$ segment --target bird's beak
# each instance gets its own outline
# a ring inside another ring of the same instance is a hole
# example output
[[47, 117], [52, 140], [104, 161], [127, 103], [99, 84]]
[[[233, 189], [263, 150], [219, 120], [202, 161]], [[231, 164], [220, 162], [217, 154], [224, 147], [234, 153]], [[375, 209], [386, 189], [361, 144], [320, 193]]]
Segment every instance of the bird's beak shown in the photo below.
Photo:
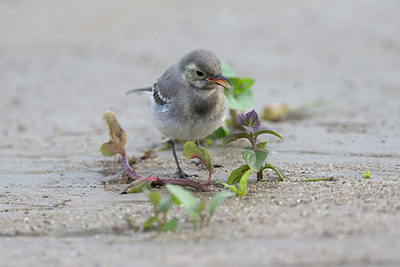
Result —
[[207, 78], [208, 81], [211, 81], [218, 84], [219, 85], [220, 85], [225, 88], [229, 90], [231, 87], [230, 83], [231, 84], [232, 82], [227, 78], [222, 75], [217, 76], [212, 78]]

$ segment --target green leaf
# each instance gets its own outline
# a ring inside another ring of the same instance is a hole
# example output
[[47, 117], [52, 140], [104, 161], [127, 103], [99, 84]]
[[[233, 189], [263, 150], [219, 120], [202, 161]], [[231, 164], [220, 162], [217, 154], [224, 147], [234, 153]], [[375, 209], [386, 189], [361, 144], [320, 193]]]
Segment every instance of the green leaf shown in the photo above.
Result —
[[192, 219], [197, 219], [197, 214], [195, 210], [198, 204], [196, 199], [189, 191], [185, 190], [179, 186], [174, 185], [170, 184], [167, 184], [166, 187], [169, 192], [175, 197], [176, 197], [183, 206], [185, 210], [189, 215]]
[[246, 78], [228, 77], [232, 82], [232, 90], [225, 90], [225, 96], [226, 96], [229, 109], [240, 110], [245, 110], [250, 109], [253, 104], [253, 94], [251, 88], [255, 81], [251, 78]]
[[258, 172], [264, 163], [268, 155], [268, 150], [262, 148], [258, 149], [255, 153], [251, 148], [245, 147], [242, 151], [242, 155], [245, 161], [249, 166], [252, 169]]
[[151, 185], [152, 181], [148, 179], [144, 178], [140, 179], [138, 179], [131, 183], [125, 190], [125, 191], [127, 194], [134, 193], [139, 193], [149, 189]]
[[227, 183], [229, 185], [235, 184], [239, 182], [242, 176], [246, 171], [250, 169], [251, 168], [247, 165], [242, 165], [242, 166], [233, 171], [232, 172], [228, 178]]
[[256, 163], [256, 153], [251, 149], [253, 148], [245, 148], [247, 147], [243, 148], [242, 153], [243, 158], [249, 167], [255, 169], [254, 167]]
[[160, 230], [165, 231], [175, 231], [177, 227], [178, 221], [179, 220], [175, 217], [173, 218], [163, 225], [162, 229]]
[[260, 142], [256, 144], [257, 146], [257, 148], [265, 148], [267, 143], [267, 141], [262, 141], [264, 142]]
[[249, 140], [249, 142], [251, 138], [249, 133], [238, 131], [239, 132], [234, 132], [229, 135], [229, 136], [225, 138], [222, 144], [223, 145], [225, 145], [231, 142], [241, 138], [245, 138]]
[[181, 203], [178, 198], [177, 198], [173, 195], [171, 195], [171, 199], [172, 203], [178, 206], [181, 204]]
[[281, 135], [275, 131], [269, 128], [267, 130], [267, 127], [261, 127], [260, 130], [256, 131], [254, 134], [257, 139], [258, 135], [266, 133], [271, 134], [279, 138], [283, 141], [283, 139]]
[[279, 181], [283, 181], [284, 180], [284, 176], [282, 172], [280, 171], [281, 170], [268, 163], [266, 163], [264, 167], [265, 168], [269, 168], [275, 171], [275, 172], [278, 176], [279, 177]]
[[230, 92], [225, 91], [225, 95], [227, 100], [228, 107], [229, 109], [238, 110], [246, 110], [252, 107], [253, 103], [253, 94], [251, 90], [248, 90], [235, 95], [234, 95]]
[[216, 182], [224, 186], [234, 192], [238, 195], [241, 195], [245, 196], [245, 194], [241, 192], [237, 189], [235, 185], [231, 185], [221, 182]]
[[371, 177], [369, 170], [367, 170], [365, 174], [362, 174], [362, 177], [365, 179], [370, 179]]
[[251, 78], [245, 77], [241, 78], [235, 77], [231, 77], [231, 81], [233, 85], [233, 93], [234, 95], [238, 95], [246, 91], [250, 91], [251, 86], [255, 83], [255, 80]]
[[143, 226], [143, 230], [146, 231], [150, 229], [153, 225], [156, 219], [155, 217], [152, 217], [148, 218], [145, 222]]
[[103, 143], [100, 149], [101, 154], [104, 156], [108, 157], [116, 155], [118, 152], [118, 150], [115, 145], [112, 141], [110, 141], [106, 143]]
[[209, 216], [211, 217], [213, 214], [215, 210], [222, 202], [228, 198], [233, 197], [235, 194], [231, 192], [220, 192], [216, 194], [215, 194], [209, 202], [208, 204], [208, 208]]
[[232, 78], [230, 77], [235, 77], [237, 76], [235, 72], [231, 66], [227, 63], [223, 61], [220, 61], [221, 68], [223, 76], [228, 77], [229, 77], [230, 80]]
[[167, 213], [171, 207], [173, 203], [172, 201], [172, 197], [171, 196], [167, 198], [161, 200], [159, 204], [158, 203], [157, 208], [160, 212]]
[[152, 191], [147, 193], [147, 196], [152, 204], [155, 206], [156, 206], [160, 203], [161, 199], [161, 194], [157, 191]]
[[214, 133], [209, 136], [209, 138], [214, 139], [219, 139], [227, 137], [229, 134], [229, 130], [226, 123], [224, 122]]
[[196, 207], [195, 210], [196, 212], [200, 214], [201, 212], [205, 210], [205, 203], [203, 201], [199, 201], [201, 202], [198, 202]]
[[209, 175], [208, 179], [206, 183], [209, 181], [213, 172], [213, 163], [208, 151], [204, 148], [197, 146], [193, 141], [189, 141], [184, 144], [183, 151], [184, 156], [189, 159], [196, 158], [200, 160], [207, 169], [209, 173]]
[[244, 194], [242, 195], [247, 195], [247, 182], [249, 174], [254, 170], [251, 169], [249, 170], [247, 170], [243, 175], [240, 180], [239, 185], [239, 190]]

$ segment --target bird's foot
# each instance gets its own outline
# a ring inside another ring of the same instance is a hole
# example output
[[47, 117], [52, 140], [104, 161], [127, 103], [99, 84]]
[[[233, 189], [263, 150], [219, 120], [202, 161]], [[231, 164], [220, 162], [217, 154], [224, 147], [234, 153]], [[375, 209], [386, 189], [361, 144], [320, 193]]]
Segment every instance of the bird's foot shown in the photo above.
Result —
[[[225, 167], [221, 164], [213, 164], [213, 167], [216, 168], [222, 168]], [[199, 159], [199, 161], [194, 161], [193, 164], [195, 164], [197, 166], [202, 165], [202, 163]], [[204, 165], [203, 168], [205, 168]]]
[[225, 167], [221, 164], [213, 164], [213, 167], [216, 168], [223, 168]]
[[198, 177], [198, 175], [194, 174], [189, 175], [183, 172], [184, 171], [179, 171], [178, 169], [177, 174], [178, 176], [183, 179], [189, 179], [191, 177]]

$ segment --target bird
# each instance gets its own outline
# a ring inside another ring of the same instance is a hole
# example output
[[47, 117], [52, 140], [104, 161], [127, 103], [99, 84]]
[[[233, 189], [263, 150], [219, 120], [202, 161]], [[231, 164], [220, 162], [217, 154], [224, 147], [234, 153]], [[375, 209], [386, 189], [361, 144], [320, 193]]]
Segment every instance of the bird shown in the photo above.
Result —
[[224, 88], [231, 89], [231, 81], [222, 75], [220, 60], [211, 51], [204, 49], [197, 49], [188, 53], [181, 58], [178, 63], [168, 68], [157, 80], [152, 87], [131, 90], [127, 93], [147, 92], [151, 94], [151, 107], [152, 119], [157, 129], [166, 137], [171, 149], [177, 168], [177, 173], [181, 179], [190, 177], [182, 171], [175, 150], [174, 140], [178, 139], [191, 140], [195, 140], [199, 144], [198, 140], [208, 136], [221, 126], [228, 115], [228, 106], [224, 92]]

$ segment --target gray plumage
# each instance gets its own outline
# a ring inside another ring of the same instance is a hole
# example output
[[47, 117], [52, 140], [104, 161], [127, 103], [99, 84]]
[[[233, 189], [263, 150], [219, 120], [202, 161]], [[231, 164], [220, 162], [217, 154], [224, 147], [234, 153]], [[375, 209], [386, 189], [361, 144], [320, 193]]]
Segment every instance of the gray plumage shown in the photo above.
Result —
[[[160, 78], [154, 84], [151, 90], [152, 94], [152, 118], [158, 130], [170, 140], [179, 139], [193, 140], [203, 138], [207, 136], [217, 129], [223, 122], [227, 115], [228, 109], [224, 92], [224, 87], [229, 89], [229, 80], [222, 76], [220, 62], [216, 56], [208, 50], [202, 49], [198, 49], [189, 53], [182, 58], [179, 63], [168, 68]], [[150, 88], [134, 90], [136, 92], [150, 91]], [[180, 168], [177, 161], [178, 171]], [[173, 141], [171, 144], [173, 149]], [[175, 160], [177, 160], [174, 153]]]

